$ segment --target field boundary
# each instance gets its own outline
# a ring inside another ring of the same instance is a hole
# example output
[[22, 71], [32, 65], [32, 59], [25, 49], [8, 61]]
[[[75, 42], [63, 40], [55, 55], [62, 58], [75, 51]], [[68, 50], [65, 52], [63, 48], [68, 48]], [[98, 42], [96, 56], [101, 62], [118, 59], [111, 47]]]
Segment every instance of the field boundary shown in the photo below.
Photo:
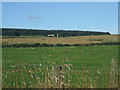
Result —
[[37, 43], [27, 44], [23, 43], [19, 44], [2, 44], [2, 48], [15, 48], [28, 47], [58, 47], [71, 46], [88, 46], [101, 45], [120, 45], [120, 42], [104, 42], [102, 43], [97, 43], [83, 44], [53, 44], [41, 43]]

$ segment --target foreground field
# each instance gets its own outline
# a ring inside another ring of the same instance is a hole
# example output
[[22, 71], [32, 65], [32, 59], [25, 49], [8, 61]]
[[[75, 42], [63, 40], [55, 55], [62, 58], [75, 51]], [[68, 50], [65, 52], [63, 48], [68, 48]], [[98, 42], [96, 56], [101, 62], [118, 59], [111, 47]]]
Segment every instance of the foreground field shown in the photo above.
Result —
[[[41, 88], [50, 87], [48, 88], [55, 87], [69, 87], [90, 88], [100, 88], [117, 87], [118, 85], [118, 74], [117, 70], [118, 60], [118, 46], [116, 45], [109, 45], [105, 46], [101, 46], [75, 47], [49, 47], [29, 48], [3, 48], [3, 54], [2, 58], [3, 62], [3, 87], [15, 87], [20, 88], [20, 87], [24, 88], [28, 87], [35, 88]], [[60, 68], [61, 69], [57, 69], [55, 68]], [[58, 70], [57, 72], [55, 71]]]
[[55, 37], [33, 37], [29, 38], [31, 37], [27, 38], [28, 37], [24, 38], [26, 37], [22, 38], [3, 38], [2, 41], [3, 44], [10, 44], [25, 43], [39, 43], [54, 44], [84, 44], [95, 43], [110, 42], [118, 42], [118, 35], [98, 35], [94, 36], [84, 36], [70, 37], [57, 37], [59, 38]]

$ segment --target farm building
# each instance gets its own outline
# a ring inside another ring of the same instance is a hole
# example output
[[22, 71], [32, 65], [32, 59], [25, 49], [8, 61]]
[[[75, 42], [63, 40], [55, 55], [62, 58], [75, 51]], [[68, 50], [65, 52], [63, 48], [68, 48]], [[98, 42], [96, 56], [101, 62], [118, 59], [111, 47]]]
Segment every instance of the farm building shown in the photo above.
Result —
[[55, 37], [55, 35], [53, 34], [49, 34], [46, 36], [51, 37]]
[[49, 37], [58, 37], [58, 33], [57, 35], [51, 34], [46, 35]]

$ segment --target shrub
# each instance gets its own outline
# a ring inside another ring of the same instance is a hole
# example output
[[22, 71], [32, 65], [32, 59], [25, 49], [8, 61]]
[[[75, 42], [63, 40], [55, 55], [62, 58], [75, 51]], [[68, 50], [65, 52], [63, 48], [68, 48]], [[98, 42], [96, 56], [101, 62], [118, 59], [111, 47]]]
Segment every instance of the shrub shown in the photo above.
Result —
[[57, 44], [54, 46], [65, 46], [62, 44]]
[[80, 46], [80, 44], [73, 44], [73, 46]]
[[73, 46], [70, 44], [64, 44], [64, 46]]

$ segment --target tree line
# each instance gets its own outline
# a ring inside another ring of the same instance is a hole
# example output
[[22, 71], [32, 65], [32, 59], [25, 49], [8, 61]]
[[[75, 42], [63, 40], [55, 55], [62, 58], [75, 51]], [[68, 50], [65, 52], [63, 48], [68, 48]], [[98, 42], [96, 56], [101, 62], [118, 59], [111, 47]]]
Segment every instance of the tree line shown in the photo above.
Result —
[[77, 36], [81, 36], [90, 35], [110, 35], [110, 33], [108, 32], [104, 32], [90, 31], [85, 31], [71, 30], [43, 30], [29, 29], [24, 29], [10, 28], [2, 28], [2, 35], [5, 36], [40, 36], [38, 35], [47, 36], [48, 34], [52, 34], [57, 35], [58, 33], [59, 37]]

